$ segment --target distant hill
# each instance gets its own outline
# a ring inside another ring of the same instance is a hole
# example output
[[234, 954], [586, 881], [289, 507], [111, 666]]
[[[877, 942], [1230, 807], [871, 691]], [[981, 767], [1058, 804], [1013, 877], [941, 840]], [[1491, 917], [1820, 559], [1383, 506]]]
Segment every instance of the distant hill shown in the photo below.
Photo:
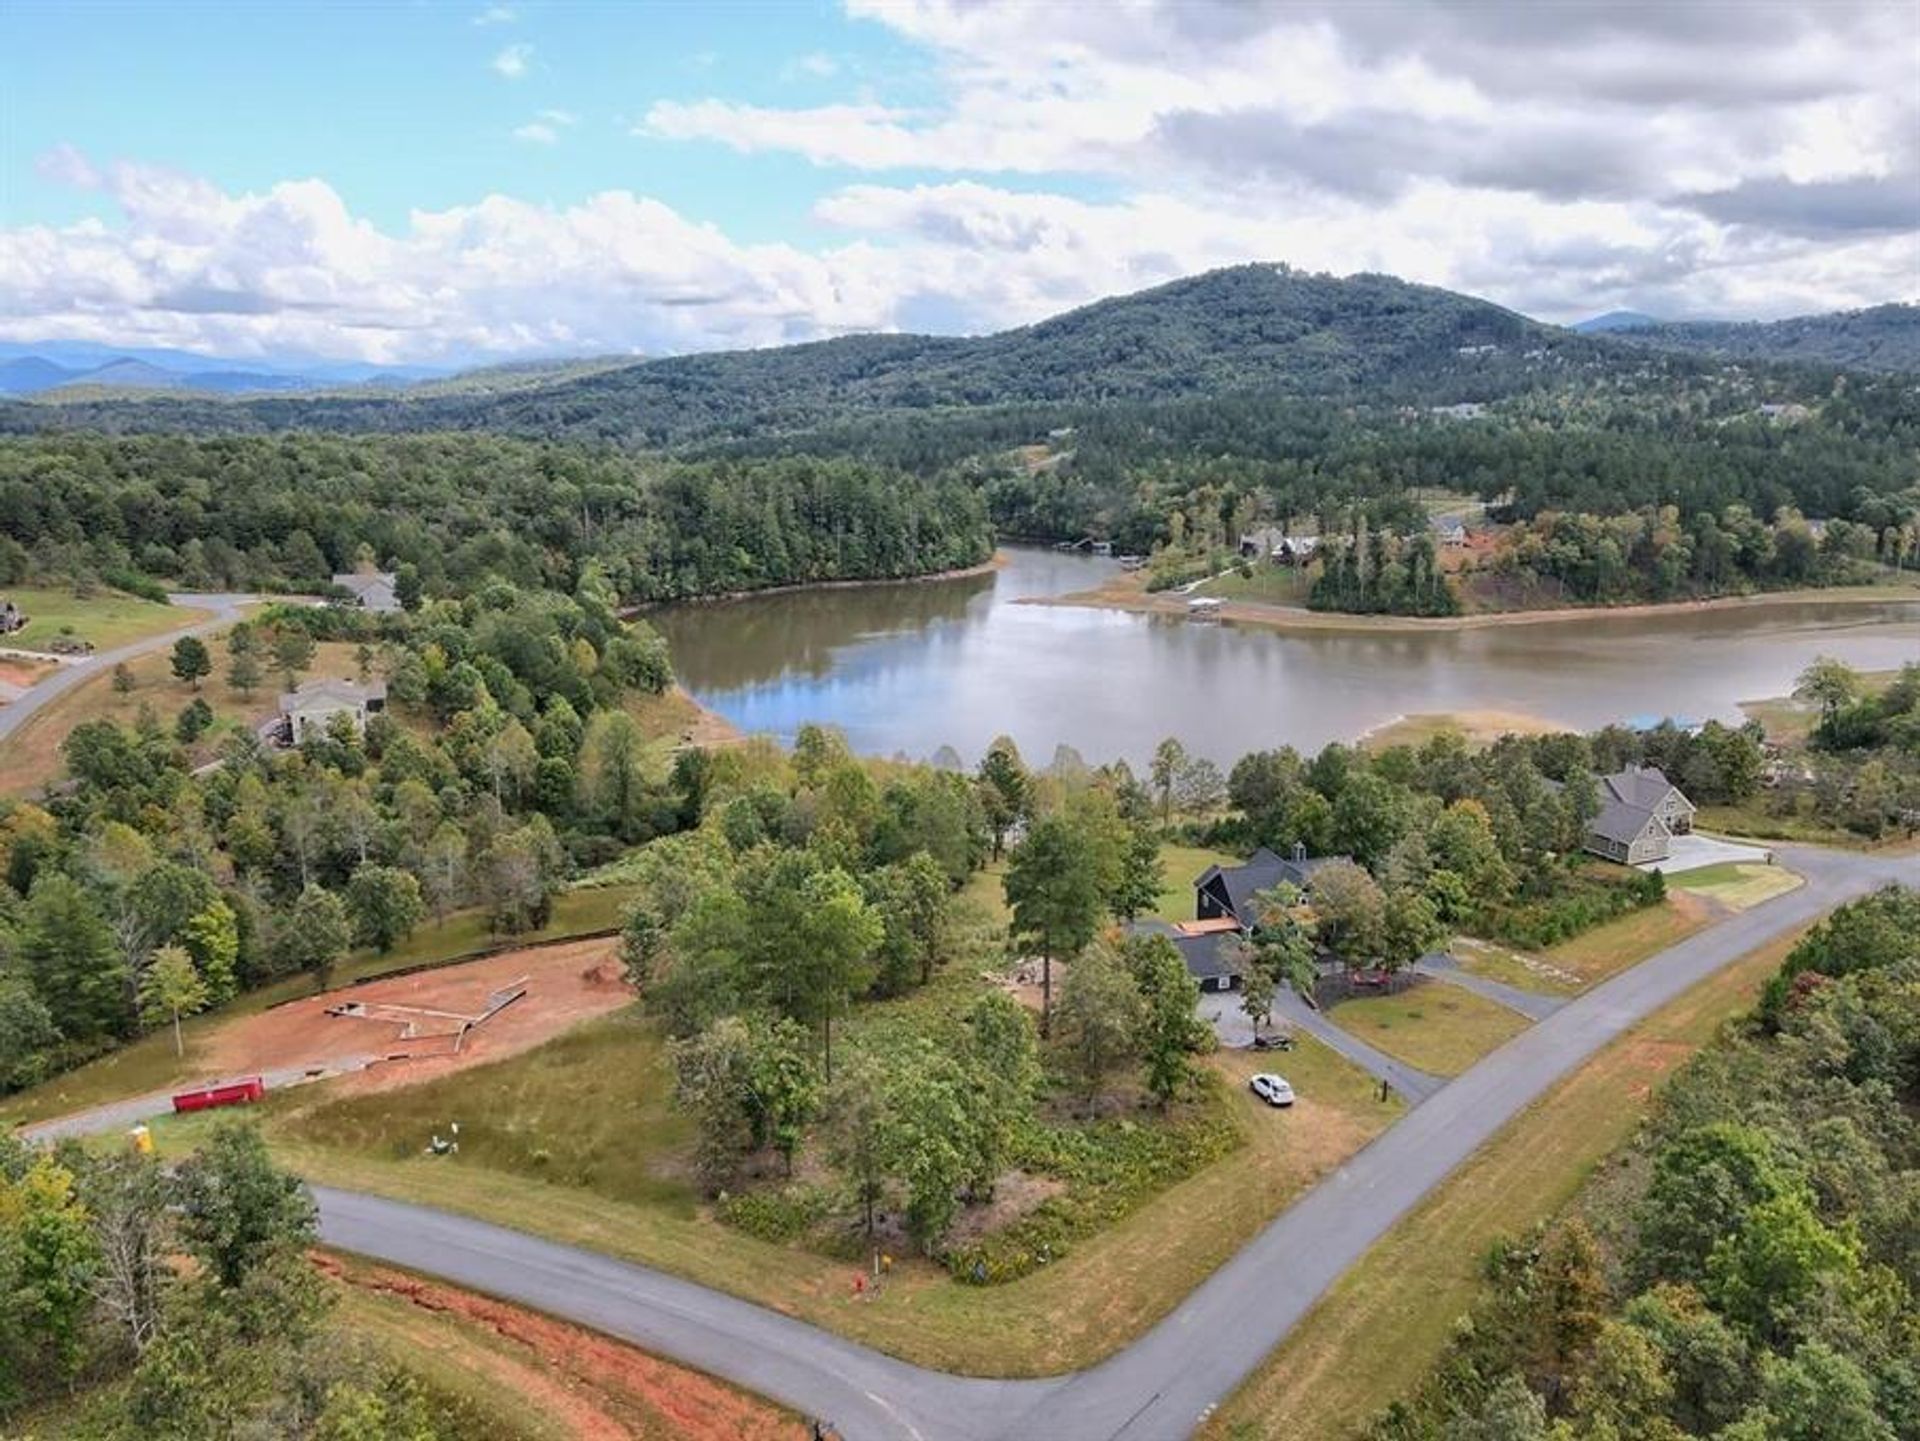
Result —
[[1583, 334], [1603, 334], [1622, 331], [1645, 329], [1658, 326], [1662, 323], [1656, 318], [1641, 312], [1626, 310], [1615, 310], [1573, 324], [1570, 329]]
[[314, 361], [296, 367], [213, 356], [165, 348], [136, 347], [119, 350], [93, 342], [51, 341], [47, 342], [0, 342], [0, 395], [46, 395], [55, 391], [60, 401], [111, 396], [119, 391], [181, 391], [231, 395], [254, 394], [358, 384], [408, 384], [445, 375], [445, 370], [419, 366], [387, 367], [356, 362]]
[[1891, 373], [1920, 372], [1920, 304], [1888, 304], [1861, 310], [1792, 318], [1771, 322], [1664, 322], [1645, 327], [1612, 329], [1612, 337], [1628, 343], [1669, 351], [1683, 351], [1733, 361], [1783, 362]]
[[67, 406], [59, 422], [108, 428], [405, 430], [470, 429], [659, 445], [706, 438], [787, 433], [851, 417], [1013, 405], [1077, 405], [1156, 400], [1252, 388], [1280, 395], [1414, 404], [1488, 399], [1564, 376], [1574, 364], [1633, 370], [1645, 364], [1606, 345], [1471, 297], [1374, 274], [1337, 278], [1272, 265], [1243, 265], [1099, 302], [1027, 327], [979, 338], [870, 334], [774, 349], [681, 356], [505, 384], [480, 372], [412, 392], [257, 398], [214, 406], [173, 397], [127, 407]]
[[78, 373], [35, 354], [0, 361], [0, 394], [32, 394], [49, 389], [73, 378]]

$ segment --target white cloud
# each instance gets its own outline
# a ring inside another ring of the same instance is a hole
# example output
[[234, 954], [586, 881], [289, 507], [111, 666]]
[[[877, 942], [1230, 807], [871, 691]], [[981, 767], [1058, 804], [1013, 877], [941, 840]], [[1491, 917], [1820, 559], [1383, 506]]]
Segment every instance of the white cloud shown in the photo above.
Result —
[[1103, 203], [963, 181], [915, 187], [857, 183], [828, 193], [813, 217], [840, 237], [817, 253], [782, 244], [746, 244], [648, 197], [613, 189], [560, 208], [495, 195], [382, 228], [355, 214], [325, 182], [303, 179], [240, 195], [163, 167], [99, 163], [64, 149], [45, 168], [102, 191], [120, 210], [120, 221], [0, 229], [0, 337], [162, 344], [243, 356], [298, 352], [392, 362], [535, 353], [668, 352], [774, 344], [857, 331], [934, 328], [985, 331], [1041, 319], [1065, 308], [1219, 265], [1276, 258], [1337, 273], [1377, 269], [1479, 293], [1543, 317], [1565, 319], [1628, 301], [1660, 313], [1789, 314], [1859, 305], [1912, 291], [1912, 246], [1904, 236], [1866, 235], [1833, 242], [1722, 226], [1690, 209], [1483, 192], [1468, 206], [1451, 187], [1422, 182], [1385, 201], [1293, 191], [1294, 199], [1144, 191]]
[[824, 79], [832, 77], [838, 73], [840, 66], [835, 57], [824, 52], [814, 51], [796, 57], [782, 68], [783, 77], [789, 79], [807, 77]]
[[525, 43], [516, 43], [505, 47], [495, 55], [491, 63], [491, 68], [502, 77], [512, 80], [519, 79], [526, 74], [534, 52], [533, 46]]
[[471, 23], [476, 26], [488, 27], [513, 23], [517, 18], [517, 13], [510, 5], [496, 4], [487, 7], [473, 16]]

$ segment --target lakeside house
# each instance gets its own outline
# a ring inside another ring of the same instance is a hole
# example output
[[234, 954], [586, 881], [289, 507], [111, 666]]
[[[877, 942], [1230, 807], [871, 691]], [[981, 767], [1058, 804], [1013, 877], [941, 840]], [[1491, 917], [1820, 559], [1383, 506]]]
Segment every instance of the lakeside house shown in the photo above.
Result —
[[1657, 767], [1629, 764], [1618, 772], [1598, 778], [1596, 786], [1601, 806], [1589, 825], [1585, 850], [1621, 864], [1635, 865], [1664, 860], [1670, 855], [1673, 837], [1691, 833], [1696, 807]]
[[363, 685], [349, 680], [321, 678], [309, 681], [280, 697], [279, 743], [290, 747], [312, 737], [324, 736], [336, 716], [347, 715], [356, 733], [364, 733], [369, 717], [384, 710], [386, 690], [383, 682], [373, 681]]
[[335, 587], [349, 592], [358, 608], [377, 613], [396, 613], [402, 609], [397, 596], [397, 578], [394, 573], [384, 572], [335, 573], [331, 581]]
[[0, 601], [0, 636], [15, 634], [27, 625], [29, 618], [11, 599]]
[[1156, 919], [1137, 920], [1124, 927], [1127, 935], [1160, 935], [1171, 941], [1201, 991], [1230, 991], [1242, 984], [1251, 955], [1251, 935], [1259, 921], [1257, 895], [1285, 883], [1309, 895], [1314, 875], [1325, 866], [1347, 857], [1308, 857], [1303, 847], [1296, 846], [1290, 859], [1262, 846], [1243, 866], [1211, 866], [1195, 880], [1196, 920], [1175, 924]]
[[1305, 896], [1310, 896], [1315, 874], [1326, 866], [1350, 859], [1346, 857], [1308, 857], [1304, 847], [1296, 845], [1290, 858], [1284, 858], [1265, 846], [1257, 849], [1245, 864], [1235, 867], [1211, 866], [1196, 879], [1196, 914], [1200, 922], [1229, 919], [1241, 930], [1250, 933], [1259, 922], [1257, 896], [1282, 884], [1291, 885]]
[[1249, 559], [1264, 559], [1283, 566], [1305, 565], [1314, 557], [1319, 547], [1319, 537], [1315, 535], [1292, 536], [1277, 527], [1262, 527], [1243, 534], [1239, 538], [1239, 555]]

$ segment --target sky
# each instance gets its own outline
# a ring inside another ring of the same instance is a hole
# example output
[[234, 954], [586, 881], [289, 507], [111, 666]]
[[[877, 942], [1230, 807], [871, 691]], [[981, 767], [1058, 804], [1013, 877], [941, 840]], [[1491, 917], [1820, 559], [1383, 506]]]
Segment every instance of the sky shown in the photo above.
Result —
[[0, 0], [0, 340], [180, 347], [236, 357], [456, 364], [523, 356], [668, 353], [784, 343], [860, 331], [989, 332], [1224, 264], [1270, 260], [1340, 275], [1370, 269], [1469, 292], [1553, 322], [1625, 307], [1665, 317], [1772, 318], [1920, 298], [1920, 1], [1304, 0], [987, 4], [966, 0], [795, 0], [791, 3], [229, 3]]

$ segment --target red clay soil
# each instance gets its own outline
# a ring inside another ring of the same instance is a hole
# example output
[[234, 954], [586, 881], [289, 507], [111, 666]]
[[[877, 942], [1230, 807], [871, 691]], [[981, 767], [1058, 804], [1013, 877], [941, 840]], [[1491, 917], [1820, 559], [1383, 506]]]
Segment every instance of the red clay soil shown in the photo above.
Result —
[[[212, 1036], [206, 1054], [207, 1069], [221, 1077], [294, 1068], [355, 1069], [369, 1057], [409, 1057], [379, 1063], [332, 1084], [332, 1093], [374, 1091], [412, 1084], [524, 1051], [581, 1022], [627, 1005], [633, 993], [623, 980], [611, 938], [504, 953], [461, 965], [326, 992], [236, 1021]], [[405, 1040], [403, 1021], [328, 1016], [327, 1008], [351, 1002], [368, 1006], [401, 1005], [473, 1016], [486, 1010], [489, 995], [524, 976], [528, 994], [467, 1033], [458, 1054], [451, 1054], [453, 1022], [421, 1016], [420, 1027], [443, 1033]]]
[[628, 1418], [636, 1412], [645, 1425], [641, 1434], [705, 1441], [795, 1441], [805, 1433], [800, 1423], [770, 1402], [737, 1391], [701, 1373], [672, 1364], [622, 1342], [530, 1311], [405, 1273], [316, 1253], [313, 1260], [322, 1270], [355, 1287], [399, 1299], [477, 1327], [510, 1344], [509, 1353], [486, 1358], [492, 1380], [536, 1402], [574, 1436], [587, 1441], [622, 1441], [636, 1434]]

